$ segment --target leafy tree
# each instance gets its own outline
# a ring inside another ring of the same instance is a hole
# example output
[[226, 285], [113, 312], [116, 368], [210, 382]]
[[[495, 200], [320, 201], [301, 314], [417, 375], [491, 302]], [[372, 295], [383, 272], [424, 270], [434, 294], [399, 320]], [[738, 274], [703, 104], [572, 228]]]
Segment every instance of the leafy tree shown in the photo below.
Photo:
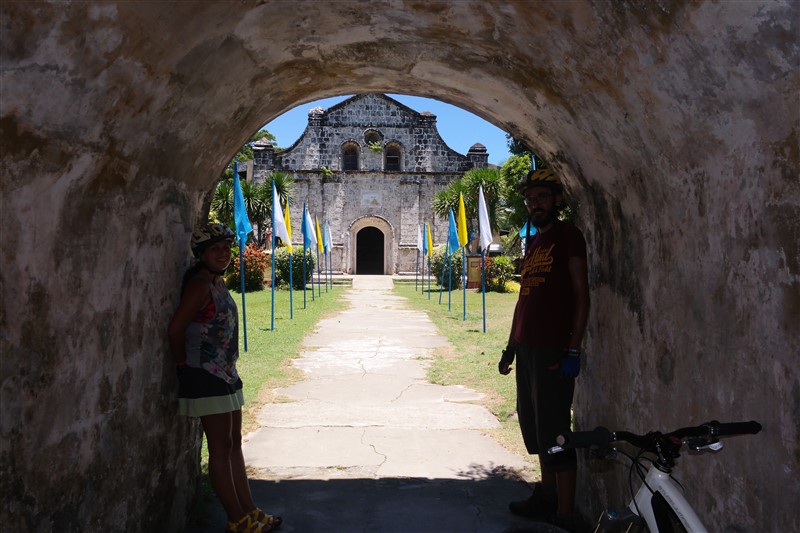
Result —
[[547, 168], [547, 163], [538, 157], [522, 140], [518, 139], [507, 133], [506, 136], [508, 149], [511, 154], [515, 156], [522, 156], [527, 155], [534, 158], [537, 169], [542, 168]]
[[508, 158], [501, 168], [500, 171], [505, 193], [503, 199], [502, 209], [505, 216], [505, 229], [521, 228], [525, 222], [527, 215], [522, 195], [517, 190], [517, 186], [530, 170], [530, 154], [514, 155]]
[[229, 163], [220, 179], [233, 179], [233, 162], [243, 163], [254, 159], [254, 153], [251, 146], [257, 141], [266, 138], [273, 142], [276, 140], [275, 136], [267, 130], [259, 130], [251, 137], [249, 141], [242, 146]]
[[493, 232], [498, 230], [498, 208], [505, 193], [505, 187], [499, 170], [495, 168], [477, 167], [466, 172], [463, 177], [455, 180], [447, 187], [434, 195], [432, 206], [435, 215], [443, 220], [448, 220], [450, 208], [457, 216], [460, 195], [463, 195], [469, 235], [476, 235], [476, 229], [478, 225], [478, 206], [479, 188], [483, 187], [490, 223]]

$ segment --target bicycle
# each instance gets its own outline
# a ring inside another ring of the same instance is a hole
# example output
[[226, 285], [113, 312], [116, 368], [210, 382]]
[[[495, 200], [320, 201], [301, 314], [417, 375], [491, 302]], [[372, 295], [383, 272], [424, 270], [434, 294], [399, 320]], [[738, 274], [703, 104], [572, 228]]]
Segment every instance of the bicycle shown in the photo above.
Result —
[[[652, 533], [699, 533], [708, 531], [683, 494], [683, 487], [671, 474], [683, 445], [696, 452], [719, 452], [723, 447], [723, 443], [719, 441], [719, 437], [750, 434], [757, 434], [763, 427], [756, 421], [728, 423], [712, 421], [698, 426], [682, 428], [668, 433], [652, 432], [642, 435], [624, 431], [612, 432], [601, 426], [591, 431], [565, 433], [557, 438], [557, 445], [549, 449], [548, 453], [558, 453], [566, 449], [589, 448], [594, 456], [600, 458], [616, 458], [618, 453], [625, 455], [631, 462], [629, 473], [629, 483], [632, 496], [630, 504], [622, 510], [607, 509], [601, 514], [594, 533], [624, 530], [628, 532], [645, 531]], [[638, 453], [631, 455], [612, 446], [615, 442], [626, 442], [638, 448]], [[634, 470], [642, 482], [637, 492], [633, 494], [633, 476]], [[648, 468], [641, 461], [650, 461]]]

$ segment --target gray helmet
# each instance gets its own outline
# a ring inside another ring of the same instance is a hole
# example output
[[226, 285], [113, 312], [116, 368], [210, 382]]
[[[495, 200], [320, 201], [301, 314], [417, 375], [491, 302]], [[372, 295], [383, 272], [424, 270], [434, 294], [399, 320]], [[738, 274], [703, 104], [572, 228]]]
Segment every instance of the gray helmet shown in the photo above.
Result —
[[205, 224], [198, 227], [193, 231], [191, 239], [191, 248], [193, 253], [197, 258], [201, 255], [205, 248], [214, 243], [223, 240], [230, 240], [232, 243], [235, 239], [235, 235], [233, 231], [223, 224], [216, 223], [214, 224]]

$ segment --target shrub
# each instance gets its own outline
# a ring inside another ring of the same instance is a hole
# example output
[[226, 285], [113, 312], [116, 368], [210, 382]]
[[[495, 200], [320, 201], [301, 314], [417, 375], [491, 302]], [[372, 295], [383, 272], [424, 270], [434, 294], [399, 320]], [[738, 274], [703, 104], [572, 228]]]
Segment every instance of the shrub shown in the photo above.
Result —
[[[290, 263], [289, 259], [290, 255], [287, 248], [281, 247], [276, 251], [275, 262], [275, 272], [276, 286], [282, 288], [288, 288], [290, 277]], [[291, 255], [292, 259], [292, 276], [293, 288], [297, 290], [303, 290], [303, 246], [293, 246]], [[311, 280], [315, 267], [315, 258], [310, 248], [305, 254], [306, 260], [306, 284]]]
[[496, 257], [485, 257], [484, 259], [486, 282], [486, 291], [506, 292], [506, 284], [514, 278], [515, 266], [511, 258], [504, 256], [498, 256]]
[[445, 269], [445, 256], [446, 246], [439, 246], [434, 248], [431, 260], [431, 272], [432, 278], [438, 280], [445, 288], [450, 287], [455, 290], [462, 287], [462, 269], [463, 265], [462, 254], [460, 250], [450, 256], [452, 265], [452, 278], [450, 279], [449, 266]]
[[[253, 243], [251, 243], [244, 249], [245, 291], [257, 291], [264, 289], [264, 274], [269, 267], [271, 259], [269, 255], [262, 249]], [[238, 250], [236, 250], [232, 259], [232, 272], [230, 276], [226, 281], [230, 290], [240, 291], [241, 287]]]

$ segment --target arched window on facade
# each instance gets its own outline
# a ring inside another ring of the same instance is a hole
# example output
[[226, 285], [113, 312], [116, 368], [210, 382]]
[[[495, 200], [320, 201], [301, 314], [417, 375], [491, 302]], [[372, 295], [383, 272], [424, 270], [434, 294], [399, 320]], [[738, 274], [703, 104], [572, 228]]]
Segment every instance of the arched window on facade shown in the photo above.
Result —
[[384, 153], [385, 155], [384, 168], [387, 171], [401, 171], [401, 147], [395, 143], [391, 143], [385, 147]]
[[347, 171], [357, 171], [359, 168], [359, 150], [358, 145], [352, 142], [347, 142], [342, 149], [342, 170]]
[[364, 136], [365, 144], [369, 145], [382, 142], [382, 136], [377, 130], [370, 129], [365, 132]]

